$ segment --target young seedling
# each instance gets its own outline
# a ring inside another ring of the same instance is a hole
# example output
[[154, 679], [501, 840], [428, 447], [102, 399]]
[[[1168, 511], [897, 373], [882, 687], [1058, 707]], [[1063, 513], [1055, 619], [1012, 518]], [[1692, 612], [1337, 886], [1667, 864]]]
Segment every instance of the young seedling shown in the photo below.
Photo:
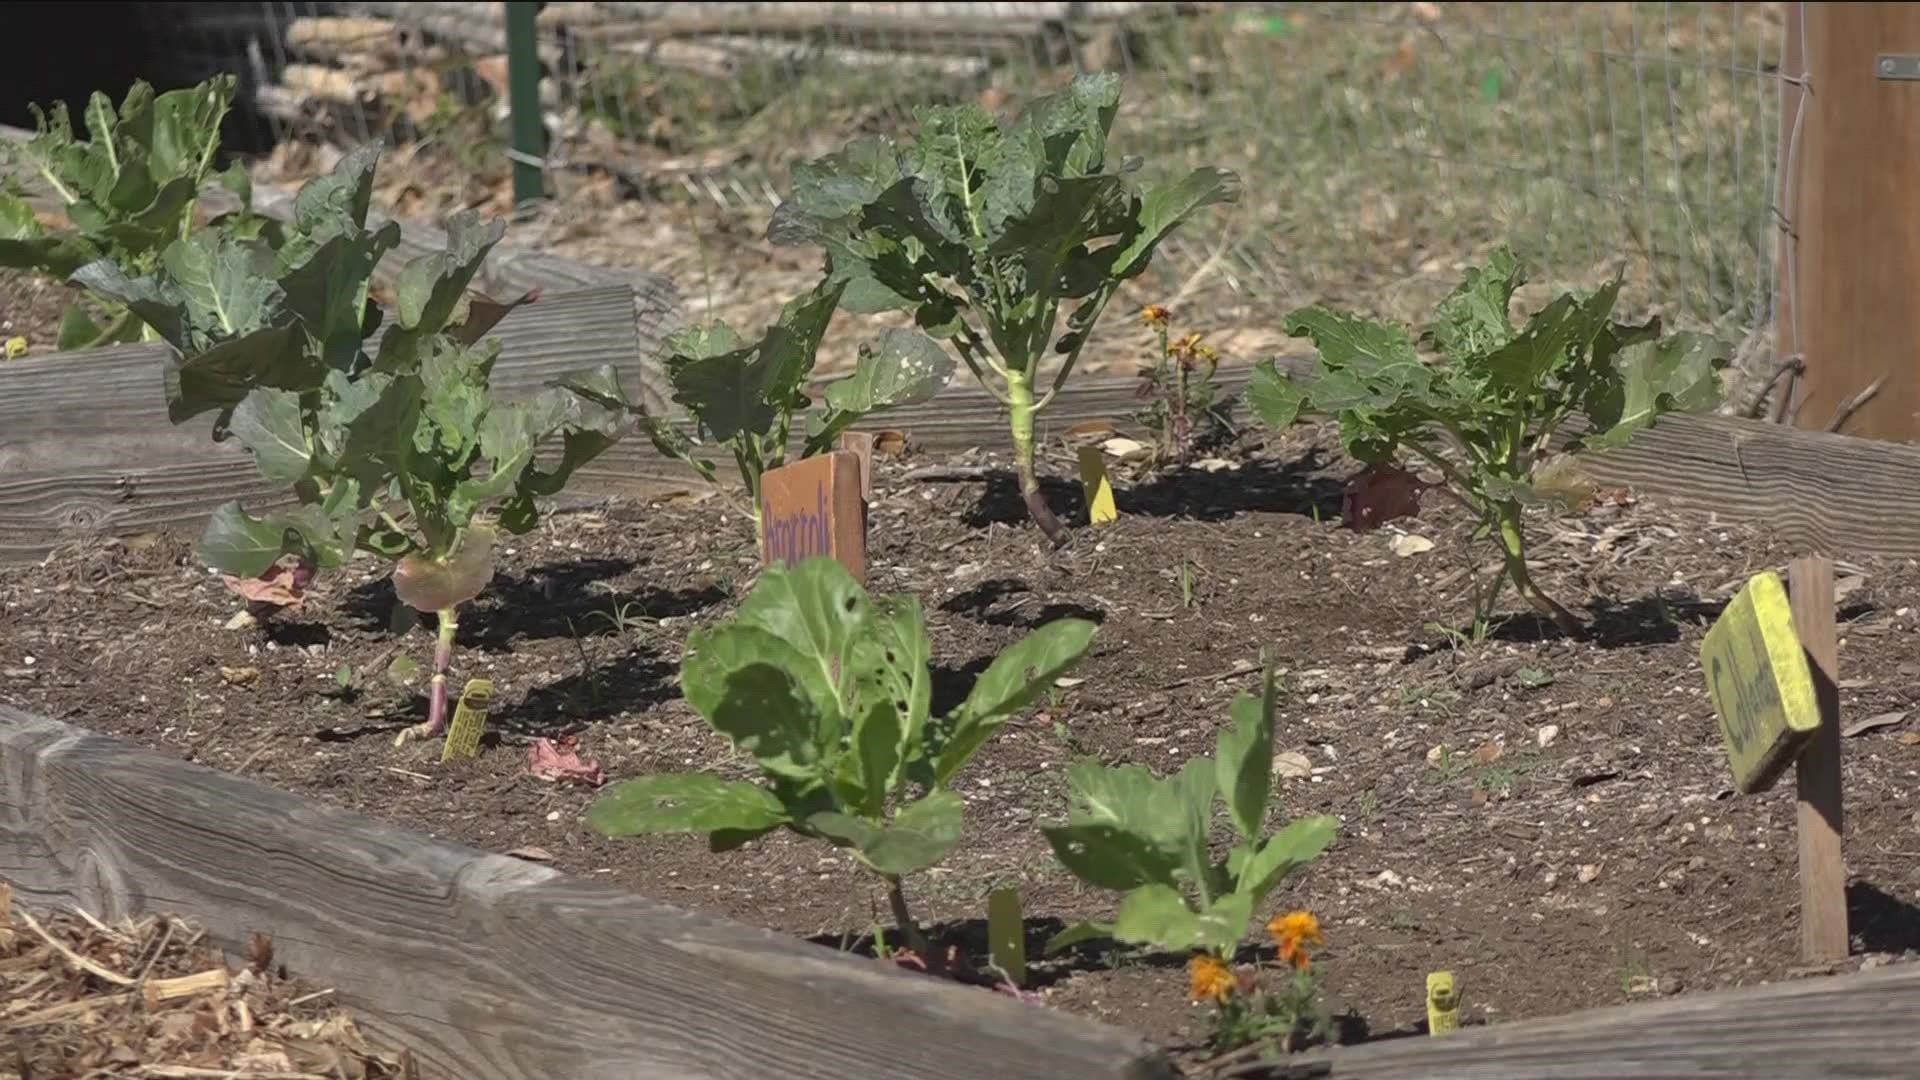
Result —
[[[1107, 170], [1107, 137], [1121, 98], [1118, 75], [1077, 76], [1065, 91], [1037, 98], [1004, 127], [975, 103], [920, 110], [917, 132], [905, 146], [870, 136], [794, 169], [792, 196], [776, 210], [768, 235], [774, 244], [824, 247], [828, 280], [846, 283], [843, 304], [855, 312], [911, 311], [922, 329], [951, 343], [985, 389], [1009, 410], [1013, 450], [1022, 496], [1034, 521], [1053, 543], [1063, 541], [1063, 527], [1041, 497], [1034, 465], [1034, 417], [1051, 402], [1073, 370], [1101, 314], [1123, 282], [1145, 271], [1159, 243], [1194, 211], [1238, 199], [1239, 177], [1226, 169], [1201, 168], [1174, 182], [1139, 193], [1122, 172]], [[1044, 394], [1035, 398], [1042, 361], [1051, 353], [1063, 355]], [[1055, 335], [1062, 304], [1073, 305], [1063, 334]]]
[[1188, 333], [1174, 340], [1170, 334], [1171, 313], [1161, 305], [1150, 305], [1142, 311], [1142, 319], [1154, 332], [1157, 345], [1153, 364], [1140, 370], [1141, 384], [1136, 394], [1149, 402], [1135, 417], [1155, 434], [1155, 459], [1160, 462], [1184, 463], [1195, 445], [1223, 430], [1231, 430], [1213, 378], [1220, 359], [1216, 350], [1202, 342], [1200, 333]]
[[[1618, 277], [1591, 294], [1563, 293], [1517, 330], [1508, 317], [1512, 296], [1525, 279], [1514, 255], [1503, 247], [1441, 302], [1422, 339], [1440, 352], [1439, 364], [1423, 363], [1412, 335], [1403, 328], [1314, 306], [1289, 313], [1286, 332], [1311, 338], [1319, 350], [1315, 368], [1301, 381], [1282, 375], [1270, 359], [1255, 366], [1247, 400], [1266, 425], [1287, 427], [1303, 410], [1338, 417], [1345, 449], [1355, 459], [1372, 467], [1390, 466], [1403, 448], [1442, 474], [1444, 486], [1480, 520], [1479, 537], [1494, 536], [1504, 557], [1502, 569], [1475, 605], [1480, 621], [1491, 615], [1499, 590], [1508, 580], [1532, 607], [1569, 635], [1581, 632], [1580, 620], [1537, 586], [1527, 567], [1522, 511], [1529, 505], [1578, 506], [1595, 490], [1577, 465], [1578, 451], [1617, 448], [1664, 413], [1710, 411], [1721, 399], [1720, 372], [1731, 358], [1724, 346], [1704, 336], [1682, 332], [1662, 338], [1658, 318], [1641, 326], [1611, 320], [1622, 279]], [[1548, 455], [1549, 443], [1576, 414], [1585, 414], [1589, 427], [1561, 453]]]
[[[1071, 803], [1067, 823], [1042, 828], [1058, 860], [1088, 885], [1125, 894], [1111, 923], [1082, 923], [1062, 931], [1047, 944], [1049, 953], [1096, 936], [1175, 952], [1200, 949], [1217, 957], [1231, 956], [1259, 905], [1281, 881], [1313, 860], [1334, 841], [1338, 821], [1327, 814], [1299, 819], [1272, 835], [1265, 828], [1271, 790], [1276, 686], [1269, 666], [1259, 696], [1239, 694], [1231, 705], [1232, 726], [1218, 736], [1215, 756], [1191, 758], [1176, 775], [1159, 779], [1141, 765], [1110, 766], [1085, 758], [1068, 768]], [[1222, 861], [1211, 858], [1209, 839], [1216, 798], [1225, 802], [1236, 838]]]
[[684, 461], [710, 483], [715, 481], [713, 464], [697, 456], [702, 447], [719, 444], [731, 451], [746, 491], [757, 540], [763, 540], [759, 506], [762, 474], [785, 465], [795, 418], [804, 414], [806, 436], [801, 459], [832, 450], [841, 434], [870, 413], [929, 400], [949, 383], [955, 364], [939, 344], [923, 334], [901, 328], [887, 330], [875, 342], [862, 346], [852, 374], [826, 384], [823, 410], [813, 411], [804, 389], [813, 372], [820, 342], [847, 286], [844, 281], [828, 281], [785, 305], [779, 318], [756, 342], [744, 343], [724, 321], [692, 328], [667, 340], [664, 363], [675, 402], [689, 409], [696, 426], [690, 437], [657, 420], [647, 425], [654, 442], [664, 453]]
[[962, 799], [949, 783], [1004, 722], [1026, 709], [1085, 653], [1096, 627], [1089, 621], [1066, 619], [1049, 622], [997, 656], [961, 704], [942, 718], [930, 716], [929, 646], [919, 600], [909, 594], [872, 599], [837, 561], [815, 557], [791, 569], [768, 566], [733, 620], [714, 629], [695, 631], [688, 644], [681, 677], [687, 702], [717, 732], [755, 759], [765, 784], [694, 773], [648, 775], [610, 785], [588, 812], [589, 827], [609, 836], [672, 832], [706, 832], [711, 850], [727, 852], [780, 828], [839, 847], [884, 883], [899, 933], [922, 960], [934, 960], [906, 901], [902, 879], [937, 863], [962, 835]]
[[[0, 190], [0, 266], [29, 270], [63, 281], [84, 264], [106, 258], [135, 276], [156, 271], [164, 249], [187, 235], [193, 224], [201, 188], [213, 170], [223, 120], [232, 103], [237, 80], [225, 74], [196, 86], [156, 95], [149, 84], [136, 80], [117, 109], [104, 93], [92, 93], [83, 117], [90, 139], [77, 139], [65, 103], [57, 102], [49, 112], [32, 105], [37, 132], [30, 139], [0, 148], [0, 159], [25, 164], [61, 204], [69, 226], [48, 230], [18, 191]], [[112, 304], [106, 325], [100, 326], [77, 301], [65, 310], [56, 345], [63, 351], [137, 339], [158, 340], [157, 331], [120, 305]], [[217, 176], [242, 202], [242, 209], [223, 218], [259, 227], [248, 211], [252, 185], [243, 165], [237, 163]], [[112, 298], [96, 293], [95, 301]]]
[[[332, 173], [309, 182], [297, 195], [292, 229], [271, 238], [235, 228], [202, 229], [166, 247], [155, 274], [134, 278], [109, 260], [86, 264], [75, 278], [128, 306], [180, 353], [167, 379], [169, 411], [176, 424], [215, 411], [215, 438], [232, 437], [251, 453], [262, 476], [291, 486], [301, 505], [258, 517], [232, 501], [216, 509], [197, 550], [206, 563], [238, 579], [259, 578], [289, 565], [296, 590], [319, 571], [338, 569], [361, 549], [393, 561], [392, 583], [403, 604], [439, 616], [428, 720], [399, 738], [437, 735], [447, 719], [447, 679], [460, 605], [478, 595], [492, 579], [496, 528], [522, 534], [538, 522], [537, 499], [558, 493], [576, 469], [610, 446], [622, 432], [624, 395], [611, 366], [561, 381], [526, 401], [502, 402], [489, 389], [499, 343], [479, 339], [515, 305], [468, 299], [467, 288], [505, 227], [466, 212], [448, 221], [449, 249], [411, 260], [397, 276], [395, 322], [378, 333], [383, 314], [368, 296], [374, 268], [399, 239], [399, 226], [365, 227], [379, 145], [375, 143], [345, 156]], [[534, 452], [557, 437], [559, 458], [543, 465]]]

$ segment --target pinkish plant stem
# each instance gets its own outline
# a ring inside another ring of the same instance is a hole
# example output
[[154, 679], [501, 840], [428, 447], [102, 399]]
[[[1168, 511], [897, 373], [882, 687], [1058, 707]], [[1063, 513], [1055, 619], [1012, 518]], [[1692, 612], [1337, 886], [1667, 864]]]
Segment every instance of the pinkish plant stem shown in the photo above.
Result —
[[452, 607], [438, 610], [438, 635], [435, 647], [433, 673], [430, 683], [428, 719], [422, 724], [411, 727], [402, 732], [396, 740], [396, 747], [412, 739], [428, 739], [438, 735], [445, 729], [448, 702], [447, 679], [457, 628], [456, 609]]

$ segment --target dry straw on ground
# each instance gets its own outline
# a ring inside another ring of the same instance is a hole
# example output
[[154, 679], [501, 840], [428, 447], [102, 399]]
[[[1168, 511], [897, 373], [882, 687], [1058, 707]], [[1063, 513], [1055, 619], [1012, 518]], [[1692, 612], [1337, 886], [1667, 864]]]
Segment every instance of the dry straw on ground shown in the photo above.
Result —
[[415, 1080], [419, 1074], [409, 1053], [394, 1055], [372, 1048], [353, 1020], [333, 1003], [331, 991], [305, 985], [273, 961], [271, 941], [256, 936], [246, 963], [235, 972], [200, 930], [179, 919], [151, 916], [110, 926], [84, 911], [37, 916], [12, 904], [10, 884], [0, 880], [0, 1080], [90, 1080], [107, 1077], [261, 1080]]

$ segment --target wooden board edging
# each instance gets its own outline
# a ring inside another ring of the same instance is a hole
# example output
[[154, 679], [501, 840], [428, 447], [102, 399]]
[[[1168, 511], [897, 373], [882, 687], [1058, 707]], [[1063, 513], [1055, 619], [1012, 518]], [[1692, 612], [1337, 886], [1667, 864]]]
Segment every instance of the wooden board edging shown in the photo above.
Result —
[[116, 739], [0, 705], [0, 872], [23, 905], [80, 907], [105, 918], [164, 912], [193, 919], [233, 955], [244, 956], [250, 934], [270, 934], [277, 958], [337, 995], [369, 1031], [412, 1048], [431, 1076], [473, 1080], [839, 1080], [883, 1076], [893, 1080], [1173, 1080], [1165, 1055], [1130, 1033], [976, 988], [941, 982], [765, 930], [674, 907], [525, 861], [452, 845]]
[[[210, 444], [200, 423], [176, 429], [166, 422], [159, 372], [164, 346], [130, 346], [0, 363], [0, 565], [37, 560], [66, 540], [170, 528], [193, 530], [219, 503], [236, 496], [257, 509], [288, 497], [260, 480], [244, 452]], [[1803, 552], [1839, 557], [1912, 556], [1920, 542], [1920, 447], [1727, 417], [1674, 415], [1643, 431], [1627, 447], [1589, 456], [1586, 468], [1599, 480], [1683, 507], [1766, 525]], [[628, 308], [632, 287], [618, 284], [549, 295], [509, 315], [495, 331], [503, 342], [496, 375], [509, 394], [532, 388], [558, 371], [613, 361], [632, 388], [659, 375], [646, 330]], [[902, 430], [918, 448], [934, 454], [976, 447], [1003, 449], [1009, 436], [1002, 407], [962, 374], [932, 401], [877, 414], [870, 426]], [[607, 497], [642, 498], [701, 486], [685, 464], [665, 458], [642, 436], [625, 439], [581, 471], [565, 502]], [[1139, 403], [1131, 376], [1071, 379], [1036, 425], [1043, 441], [1080, 422], [1106, 420], [1126, 428]], [[1239, 393], [1247, 381], [1247, 367], [1221, 368], [1217, 378], [1223, 394]], [[61, 377], [74, 369], [90, 373], [85, 381]], [[684, 410], [669, 406], [655, 415], [679, 416]], [[1567, 425], [1567, 436], [1582, 430], [1578, 420]]]
[[1276, 1075], [1355, 1080], [1615, 1080], [1626, 1077], [1701, 1080], [1830, 1080], [1842, 1077], [1912, 1077], [1920, 1060], [1920, 1030], [1911, 1021], [1920, 1011], [1920, 963], [1909, 962], [1871, 971], [1803, 978], [1764, 986], [1686, 993], [1657, 1001], [1610, 1007], [1561, 1016], [1461, 1029], [1436, 1038], [1423, 1035], [1303, 1053], [1287, 1060]]

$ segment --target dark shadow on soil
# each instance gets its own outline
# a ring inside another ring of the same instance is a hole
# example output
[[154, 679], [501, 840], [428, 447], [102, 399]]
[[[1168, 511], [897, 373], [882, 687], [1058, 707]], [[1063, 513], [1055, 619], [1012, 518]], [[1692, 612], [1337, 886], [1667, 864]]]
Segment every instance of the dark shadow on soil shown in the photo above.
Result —
[[[716, 586], [693, 589], [667, 590], [648, 588], [610, 593], [592, 586], [632, 572], [638, 564], [629, 559], [601, 558], [544, 564], [518, 576], [498, 574], [479, 597], [461, 610], [457, 647], [496, 651], [510, 647], [514, 640], [586, 637], [618, 632], [622, 623], [693, 615], [729, 598], [726, 591]], [[369, 630], [386, 630], [396, 599], [390, 579], [382, 578], [358, 587], [341, 603], [341, 612]], [[437, 629], [433, 613], [419, 613], [418, 625], [430, 634]]]
[[[1141, 483], [1115, 487], [1116, 508], [1124, 515], [1151, 517], [1179, 517], [1202, 521], [1224, 521], [1246, 512], [1290, 513], [1326, 521], [1339, 521], [1344, 491], [1343, 483], [1322, 474], [1330, 467], [1317, 448], [1287, 463], [1241, 459], [1240, 469], [1213, 473], [1190, 467], [1164, 469]], [[997, 470], [985, 476], [985, 489], [974, 504], [960, 513], [962, 523], [981, 529], [991, 524], [1022, 525], [1030, 519], [1012, 470]], [[1069, 528], [1088, 525], [1088, 512], [1083, 490], [1078, 481], [1042, 475], [1039, 485], [1047, 503]]]
[[316, 646], [324, 647], [332, 643], [332, 631], [322, 622], [293, 621], [282, 618], [269, 617], [260, 623], [261, 631], [266, 640], [277, 646], [304, 649]]
[[1885, 892], [1869, 882], [1852, 882], [1847, 888], [1849, 926], [1862, 951], [1869, 953], [1902, 953], [1920, 950], [1920, 906]]
[[992, 656], [983, 656], [958, 667], [947, 667], [935, 664], [929, 666], [930, 712], [933, 716], [944, 716], [965, 701], [978, 677], [992, 662]]
[[[584, 669], [529, 691], [521, 702], [493, 709], [489, 715], [490, 729], [519, 735], [549, 737], [572, 733], [590, 722], [624, 712], [646, 709], [672, 699], [678, 692], [672, 681], [677, 668], [648, 648], [634, 647], [611, 659], [597, 659], [590, 654]], [[424, 717], [425, 698], [420, 699]]]
[[1024, 601], [1001, 604], [1016, 594], [1031, 592], [1026, 584], [1018, 579], [998, 578], [984, 581], [954, 596], [940, 605], [940, 611], [962, 615], [988, 625], [1030, 630], [1062, 618], [1075, 618], [1101, 623], [1107, 615], [1103, 610], [1072, 603], [1055, 603], [1034, 607]]
[[[1579, 639], [1608, 649], [1679, 642], [1682, 623], [1709, 626], [1725, 607], [1725, 601], [1705, 601], [1689, 596], [1657, 594], [1622, 604], [1596, 599], [1585, 605], [1585, 628]], [[1505, 615], [1489, 633], [1490, 639], [1510, 643], [1529, 644], [1566, 639], [1567, 635], [1546, 618], [1528, 611]]]
[[[1068, 926], [1056, 917], [1025, 919], [1024, 934], [1028, 973], [1025, 989], [1041, 989], [1081, 973], [1104, 971], [1113, 965], [1107, 951], [1077, 946], [1050, 958], [1044, 953], [1046, 942]], [[937, 952], [953, 946], [976, 968], [985, 969], [990, 957], [987, 921], [983, 919], [970, 919], [922, 927]], [[821, 933], [805, 939], [814, 944], [867, 957], [875, 956], [875, 940], [870, 932], [850, 934]], [[1154, 955], [1128, 961], [1166, 967], [1184, 967], [1184, 957]], [[885, 929], [890, 948], [899, 948], [901, 943], [893, 926]]]

